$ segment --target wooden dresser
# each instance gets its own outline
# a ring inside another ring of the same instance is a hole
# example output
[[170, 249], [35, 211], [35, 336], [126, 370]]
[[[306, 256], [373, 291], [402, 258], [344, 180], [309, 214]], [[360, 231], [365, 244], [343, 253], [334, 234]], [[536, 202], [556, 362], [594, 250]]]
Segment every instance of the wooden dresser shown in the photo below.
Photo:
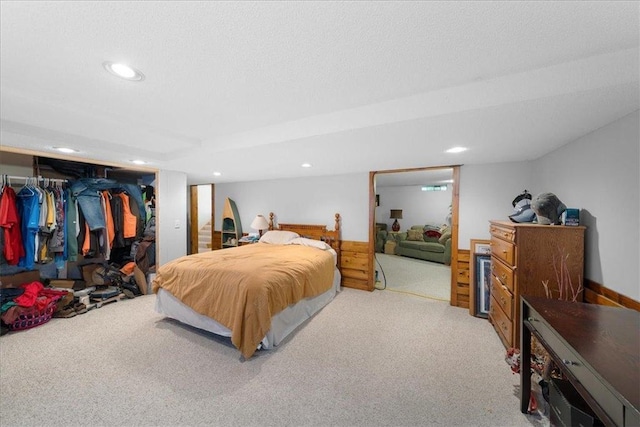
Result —
[[[519, 303], [521, 295], [546, 296], [544, 282], [548, 285], [554, 299], [572, 299], [572, 292], [568, 287], [570, 282], [575, 290], [584, 280], [584, 226], [541, 225], [528, 223], [515, 223], [507, 221], [490, 221], [492, 274], [491, 281], [491, 294], [489, 318], [506, 348], [518, 347], [520, 337], [520, 307]], [[583, 301], [582, 291], [575, 300]], [[559, 283], [564, 284], [561, 296], [559, 290]]]

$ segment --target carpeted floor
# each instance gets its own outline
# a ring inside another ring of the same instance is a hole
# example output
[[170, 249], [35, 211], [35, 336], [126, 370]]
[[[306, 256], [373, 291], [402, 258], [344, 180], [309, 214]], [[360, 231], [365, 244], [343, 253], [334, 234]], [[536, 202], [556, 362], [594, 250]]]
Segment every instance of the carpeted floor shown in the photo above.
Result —
[[360, 426], [532, 426], [530, 419], [519, 412], [518, 380], [504, 360], [504, 347], [489, 323], [447, 303], [393, 292], [344, 289], [333, 301], [274, 350], [260, 351], [248, 361], [241, 361], [239, 351], [225, 341], [167, 319], [154, 312], [154, 294], [113, 303], [69, 319], [57, 319], [30, 330], [0, 336], [0, 425], [8, 426]]
[[386, 289], [391, 290], [409, 293], [428, 298], [444, 301], [450, 301], [451, 277], [451, 268], [442, 264], [400, 256], [377, 253], [375, 255], [377, 260], [376, 267], [378, 271], [379, 288], [384, 287], [386, 278]]

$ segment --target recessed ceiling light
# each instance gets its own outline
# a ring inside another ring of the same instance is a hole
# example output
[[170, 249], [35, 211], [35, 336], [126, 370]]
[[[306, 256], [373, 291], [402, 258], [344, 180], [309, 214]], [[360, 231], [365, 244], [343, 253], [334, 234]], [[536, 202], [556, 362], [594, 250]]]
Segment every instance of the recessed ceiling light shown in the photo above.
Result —
[[74, 149], [65, 147], [54, 147], [52, 148], [60, 152], [68, 154], [75, 153], [76, 153], [79, 151]]
[[303, 163], [301, 166], [301, 167], [306, 168], [310, 168], [312, 165], [309, 163]]
[[214, 174], [212, 175], [216, 176], [220, 176], [223, 174], [220, 172], [216, 172], [218, 171], [212, 173]]
[[143, 165], [147, 163], [148, 162], [146, 162], [142, 160], [131, 160], [132, 163], [139, 165]]
[[447, 150], [445, 151], [448, 153], [458, 153], [463, 152], [467, 150], [467, 148], [463, 147], [454, 147]]
[[139, 71], [134, 68], [122, 63], [115, 63], [107, 61], [103, 63], [103, 67], [109, 72], [114, 75], [127, 80], [134, 81], [139, 81], [144, 80], [145, 76]]

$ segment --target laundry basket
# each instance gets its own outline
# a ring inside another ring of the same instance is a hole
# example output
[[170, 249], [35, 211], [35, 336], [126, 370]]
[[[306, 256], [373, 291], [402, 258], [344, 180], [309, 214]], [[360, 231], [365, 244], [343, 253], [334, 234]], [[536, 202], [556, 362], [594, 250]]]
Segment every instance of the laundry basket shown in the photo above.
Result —
[[51, 297], [49, 302], [43, 309], [37, 309], [35, 306], [23, 311], [13, 323], [9, 325], [9, 329], [14, 331], [32, 328], [43, 324], [50, 321], [56, 309], [56, 303], [61, 297], [61, 295], [56, 295]]

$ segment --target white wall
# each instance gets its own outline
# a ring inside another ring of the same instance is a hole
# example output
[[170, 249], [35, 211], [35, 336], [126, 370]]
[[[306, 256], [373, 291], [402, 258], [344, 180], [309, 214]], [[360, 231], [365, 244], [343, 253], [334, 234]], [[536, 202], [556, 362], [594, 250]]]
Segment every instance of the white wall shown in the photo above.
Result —
[[640, 254], [639, 248], [640, 234], [640, 122], [638, 110], [626, 117], [589, 134], [533, 162], [536, 185], [540, 190], [554, 193], [567, 206], [581, 209], [580, 222], [587, 227], [585, 240], [586, 268], [586, 277], [636, 300], [640, 300], [639, 274]]
[[376, 222], [386, 223], [390, 231], [394, 220], [390, 218], [390, 209], [402, 209], [403, 213], [403, 219], [398, 220], [401, 226], [401, 231], [407, 230], [413, 225], [435, 224], [439, 226], [446, 223], [446, 218], [449, 213], [449, 207], [452, 202], [452, 194], [451, 187], [449, 184], [448, 191], [422, 191], [420, 186], [407, 186], [377, 187], [376, 191], [380, 198], [380, 206], [376, 208]]
[[158, 182], [156, 188], [156, 198], [157, 240], [159, 263], [160, 265], [187, 254], [187, 239], [188, 233], [187, 220], [188, 202], [187, 191], [188, 187], [186, 173], [162, 170], [158, 172]]
[[368, 202], [369, 198], [368, 173], [344, 175], [258, 181], [222, 184], [215, 184], [215, 216], [216, 230], [220, 229], [222, 211], [225, 198], [229, 197], [236, 202], [244, 233], [256, 233], [249, 226], [257, 214], [262, 214], [268, 219], [269, 212], [275, 212], [277, 221], [284, 223], [324, 224], [329, 229], [334, 229], [334, 213], [340, 213], [341, 219], [342, 240], [368, 241]]
[[459, 234], [458, 239], [459, 249], [470, 249], [470, 239], [489, 239], [489, 220], [509, 220], [508, 216], [513, 212], [512, 200], [525, 189], [534, 195], [537, 189], [531, 187], [532, 167], [531, 162], [508, 162], [479, 165], [463, 165], [460, 169], [459, 222]]

